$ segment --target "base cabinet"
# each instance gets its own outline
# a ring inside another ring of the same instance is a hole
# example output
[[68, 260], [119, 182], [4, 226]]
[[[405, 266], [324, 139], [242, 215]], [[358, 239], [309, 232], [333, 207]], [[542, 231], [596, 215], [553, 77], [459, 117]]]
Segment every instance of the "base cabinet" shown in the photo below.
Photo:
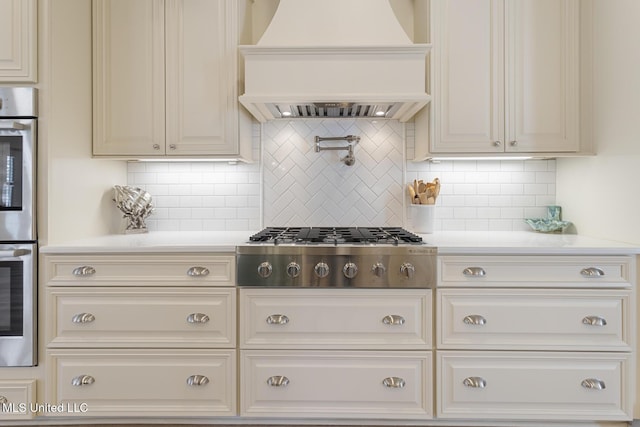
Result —
[[110, 416], [229, 416], [235, 414], [236, 378], [236, 350], [61, 350], [48, 350], [47, 360], [51, 373], [49, 377], [47, 393], [51, 402], [61, 403], [70, 409], [61, 415]]
[[384, 419], [430, 419], [433, 415], [432, 355], [430, 351], [418, 352], [392, 352], [326, 351], [320, 352], [298, 351], [248, 351], [241, 351], [242, 389], [240, 416], [253, 417], [325, 417], [329, 414], [333, 418]]
[[0, 426], [3, 421], [16, 420], [27, 420], [35, 417], [39, 409], [36, 400], [36, 380], [0, 380]]
[[565, 420], [630, 420], [633, 402], [631, 398], [633, 393], [630, 366], [632, 362], [631, 355], [626, 353], [482, 352], [447, 352], [439, 352], [437, 360], [438, 384], [438, 417], [445, 419], [476, 419], [480, 417], [492, 419]]

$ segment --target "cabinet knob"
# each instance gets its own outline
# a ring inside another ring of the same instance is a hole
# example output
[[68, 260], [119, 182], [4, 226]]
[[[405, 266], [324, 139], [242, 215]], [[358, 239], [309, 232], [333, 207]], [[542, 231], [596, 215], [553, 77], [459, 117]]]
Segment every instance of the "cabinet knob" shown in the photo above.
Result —
[[498, 140], [497, 140], [493, 142], [493, 145], [497, 147], [501, 146], [502, 144], [502, 142]]
[[74, 315], [72, 318], [72, 323], [80, 324], [89, 323], [95, 321], [95, 317], [93, 314], [89, 313], [81, 313]]
[[9, 402], [7, 398], [5, 396], [1, 396], [0, 394], [0, 404], [7, 404]]
[[289, 384], [290, 380], [285, 376], [271, 376], [266, 381], [269, 386], [274, 387], [285, 387]]
[[581, 383], [582, 387], [586, 388], [587, 389], [604, 390], [606, 387], [604, 381], [598, 379], [592, 378], [586, 378], [588, 379], [584, 379]]
[[209, 269], [205, 267], [199, 266], [193, 266], [187, 270], [187, 275], [193, 277], [201, 277], [208, 276], [210, 273]]
[[586, 325], [595, 326], [606, 326], [607, 324], [606, 319], [603, 318], [599, 316], [587, 316], [582, 319], [582, 323]]
[[279, 325], [284, 325], [288, 323], [289, 322], [289, 318], [285, 315], [281, 314], [272, 314], [267, 317], [266, 321], [268, 324]]
[[176, 144], [170, 144], [169, 146], [170, 150], [176, 150], [177, 147]]
[[188, 377], [186, 381], [189, 386], [201, 386], [205, 385], [209, 383], [209, 378], [203, 375], [192, 375]]
[[192, 313], [188, 315], [186, 319], [188, 323], [197, 324], [202, 324], [206, 323], [210, 321], [210, 317], [207, 315], [203, 313]]
[[463, 323], [464, 323], [468, 325], [485, 325], [487, 322], [486, 318], [480, 315], [472, 314], [474, 315], [468, 315], [463, 318]]
[[517, 146], [518, 144], [517, 140], [512, 140], [514, 141], [510, 141], [510, 145], [513, 146]]
[[160, 148], [161, 148], [159, 144], [153, 144], [153, 149], [156, 150], [160, 150]]
[[403, 325], [405, 322], [405, 318], [399, 315], [387, 315], [383, 317], [382, 322], [383, 323], [387, 325]]
[[95, 268], [91, 266], [83, 266], [73, 269], [72, 273], [74, 276], [81, 277], [85, 277], [94, 275], [96, 272]]
[[485, 388], [487, 384], [486, 380], [481, 377], [468, 377], [463, 380], [463, 385], [467, 387], [474, 388]]
[[486, 276], [486, 271], [481, 267], [467, 267], [462, 272], [464, 276], [469, 277], [481, 277]]
[[583, 277], [592, 278], [602, 277], [605, 276], [605, 272], [601, 269], [596, 267], [589, 267], [581, 270], [580, 273]]
[[399, 377], [388, 377], [383, 379], [382, 383], [384, 387], [389, 388], [404, 388], [406, 384], [405, 380]]
[[78, 387], [92, 384], [95, 382], [95, 378], [89, 375], [80, 375], [75, 377], [74, 377], [71, 382], [72, 385]]

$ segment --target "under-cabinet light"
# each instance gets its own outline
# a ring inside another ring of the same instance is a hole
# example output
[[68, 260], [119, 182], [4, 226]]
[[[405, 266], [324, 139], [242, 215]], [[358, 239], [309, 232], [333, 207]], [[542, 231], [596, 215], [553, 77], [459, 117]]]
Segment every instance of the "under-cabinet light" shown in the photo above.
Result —
[[205, 163], [203, 162], [220, 163], [225, 162], [230, 164], [247, 163], [249, 162], [241, 159], [233, 158], [150, 158], [146, 159], [141, 159], [129, 160], [129, 162], [171, 162], [175, 163], [182, 162], [196, 162]]
[[[468, 160], [472, 161], [485, 160], [489, 161], [504, 160], [508, 161], [513, 160], [530, 160], [535, 158], [531, 156], [513, 156], [503, 157], [499, 156], [489, 157], [482, 156], [478, 157], [473, 157], [466, 156], [462, 157], [435, 157], [423, 159], [432, 163], [438, 163], [441, 161], [461, 161]], [[542, 157], [535, 159], [543, 159]]]

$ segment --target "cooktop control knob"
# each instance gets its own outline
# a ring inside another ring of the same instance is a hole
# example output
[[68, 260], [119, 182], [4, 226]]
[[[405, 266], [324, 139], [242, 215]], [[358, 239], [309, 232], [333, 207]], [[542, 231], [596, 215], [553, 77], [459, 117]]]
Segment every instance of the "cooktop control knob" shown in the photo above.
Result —
[[383, 263], [379, 262], [376, 262], [372, 267], [372, 271], [375, 276], [379, 277], [383, 277], [386, 271], [386, 268]]
[[320, 263], [317, 263], [314, 269], [315, 272], [318, 278], [323, 278], [329, 275], [329, 267], [326, 263], [322, 262], [318, 262]]
[[400, 268], [400, 273], [404, 276], [409, 279], [412, 279], [415, 273], [415, 268], [412, 264], [408, 263], [403, 263]]
[[343, 270], [344, 276], [347, 278], [352, 279], [357, 275], [358, 271], [357, 265], [353, 262], [349, 262], [344, 265]]
[[273, 268], [270, 262], [266, 261], [263, 261], [258, 267], [258, 275], [263, 278], [268, 278], [271, 274], [273, 270]]
[[290, 262], [287, 267], [287, 273], [289, 277], [294, 278], [298, 277], [300, 273], [301, 269], [300, 265], [298, 263], [294, 262]]

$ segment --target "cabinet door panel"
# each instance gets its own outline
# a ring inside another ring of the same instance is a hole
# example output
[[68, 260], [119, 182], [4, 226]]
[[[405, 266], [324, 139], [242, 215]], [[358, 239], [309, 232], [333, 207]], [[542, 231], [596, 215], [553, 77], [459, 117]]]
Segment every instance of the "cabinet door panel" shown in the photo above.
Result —
[[0, 82], [35, 82], [37, 78], [37, 4], [36, 0], [0, 0]]
[[93, 74], [94, 94], [93, 148], [95, 155], [157, 155], [164, 154], [165, 133], [164, 128], [164, 35], [164, 0], [94, 0], [93, 5]]
[[438, 291], [437, 305], [438, 321], [437, 344], [440, 349], [485, 349], [506, 350], [510, 349], [592, 351], [631, 351], [632, 346], [630, 333], [632, 329], [631, 310], [631, 290], [550, 290], [530, 289], [507, 290], [485, 289], [479, 290], [459, 289], [442, 289]]
[[435, 84], [433, 89], [435, 117], [433, 152], [502, 152], [504, 136], [504, 97], [503, 4], [501, 0], [447, 0], [433, 2], [434, 45], [438, 47], [433, 52]]
[[437, 361], [438, 403], [438, 417], [444, 419], [476, 419], [480, 418], [542, 420], [632, 420], [632, 406], [631, 356], [627, 353], [566, 353], [550, 352], [546, 353], [512, 352], [439, 352]]
[[432, 352], [406, 352], [286, 351], [244, 350], [240, 352], [241, 374], [241, 415], [245, 417], [313, 417], [399, 419], [429, 419], [433, 416]]
[[235, 76], [235, 38], [225, 28], [236, 19], [234, 6], [228, 0], [167, 0], [166, 50], [167, 54], [167, 103], [166, 108], [167, 154], [237, 154], [237, 127], [234, 84], [235, 80], [229, 76]]
[[[54, 405], [63, 404], [67, 407], [79, 409], [73, 416], [151, 416], [156, 417], [179, 416], [231, 416], [236, 414], [236, 354], [235, 350], [157, 349], [135, 350], [114, 349], [108, 350], [84, 349], [60, 350], [47, 351], [46, 402]], [[70, 414], [63, 412], [47, 414], [53, 416], [64, 416]]]
[[579, 33], [578, 14], [579, 3], [574, 0], [511, 0], [506, 3], [506, 43], [508, 75], [507, 96], [509, 107], [507, 122], [508, 134], [506, 150], [516, 152], [557, 152], [578, 150], [578, 116], [579, 64], [578, 51]]

